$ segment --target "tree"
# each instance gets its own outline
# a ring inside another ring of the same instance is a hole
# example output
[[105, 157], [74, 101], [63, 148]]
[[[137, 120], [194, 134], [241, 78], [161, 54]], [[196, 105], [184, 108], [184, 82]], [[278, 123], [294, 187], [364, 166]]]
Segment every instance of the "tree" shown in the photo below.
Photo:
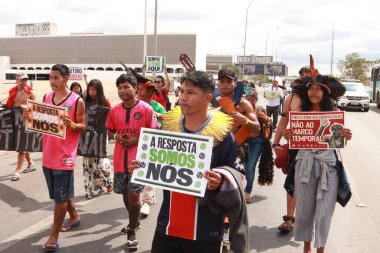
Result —
[[340, 60], [337, 66], [343, 76], [343, 78], [349, 78], [361, 80], [363, 82], [365, 82], [367, 78], [367, 74], [369, 71], [370, 66], [374, 63], [373, 62], [360, 57], [361, 56], [357, 53], [351, 53], [346, 56], [345, 60]]

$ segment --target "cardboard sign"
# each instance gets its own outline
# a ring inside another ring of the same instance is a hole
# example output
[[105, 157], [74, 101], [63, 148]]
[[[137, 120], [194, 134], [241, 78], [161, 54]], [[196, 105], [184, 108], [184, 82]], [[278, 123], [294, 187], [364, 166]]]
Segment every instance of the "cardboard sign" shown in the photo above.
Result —
[[26, 123], [26, 129], [30, 131], [35, 132], [41, 133], [57, 137], [58, 138], [65, 139], [66, 135], [66, 127], [63, 122], [63, 118], [67, 115], [67, 107], [61, 107], [43, 103], [39, 103], [28, 99], [27, 108], [31, 111], [32, 119], [29, 119]]
[[0, 150], [16, 151], [42, 152], [42, 135], [38, 133], [30, 132], [25, 130], [25, 123], [22, 118], [22, 113], [23, 109], [20, 107], [15, 107], [7, 109], [0, 111]]
[[265, 91], [265, 98], [268, 100], [279, 99], [279, 95], [277, 91]]
[[140, 162], [140, 168], [134, 170], [131, 181], [138, 184], [149, 185], [176, 192], [203, 197], [205, 192], [207, 181], [203, 176], [206, 170], [209, 170], [212, 156], [213, 137], [159, 130], [142, 128], [139, 141], [136, 159]]
[[344, 112], [336, 111], [338, 112], [293, 112], [289, 112], [290, 128], [293, 129], [293, 135], [289, 141], [289, 149], [327, 149], [344, 148], [345, 144], [344, 138], [340, 132], [344, 126]]
[[81, 156], [103, 158], [108, 157], [107, 150], [107, 140], [108, 142], [107, 134], [107, 130], [105, 126], [107, 118], [109, 112], [109, 108], [104, 106], [86, 104], [86, 112], [85, 110], [86, 118], [86, 126], [85, 131], [80, 136], [78, 146], [77, 155]]
[[83, 78], [83, 68], [81, 67], [69, 67], [70, 74], [69, 79], [70, 80], [82, 80]]
[[145, 72], [147, 73], [151, 73], [155, 72], [156, 73], [160, 73], [164, 71], [165, 57], [157, 56], [146, 56], [145, 59], [144, 63], [145, 67]]

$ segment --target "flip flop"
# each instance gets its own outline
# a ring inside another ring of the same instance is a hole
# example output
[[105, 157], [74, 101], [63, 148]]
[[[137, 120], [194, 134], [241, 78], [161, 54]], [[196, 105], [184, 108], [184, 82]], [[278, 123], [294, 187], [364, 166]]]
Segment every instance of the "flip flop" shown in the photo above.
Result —
[[63, 232], [67, 232], [79, 226], [81, 222], [81, 220], [79, 220], [77, 221], [72, 224], [67, 223], [69, 222], [65, 222], [61, 228], [61, 230], [59, 231]]
[[34, 166], [32, 167], [28, 167], [22, 171], [24, 172], [22, 173], [28, 173], [36, 170], [36, 167]]
[[[48, 243], [48, 242], [45, 243], [42, 248], [43, 248], [45, 252], [56, 252], [59, 247], [61, 246], [60, 242], [57, 241], [57, 242]], [[48, 247], [48, 245], [55, 245], [52, 247]]]
[[21, 178], [19, 173], [14, 173], [11, 178], [11, 181], [17, 181], [21, 179], [19, 178]]

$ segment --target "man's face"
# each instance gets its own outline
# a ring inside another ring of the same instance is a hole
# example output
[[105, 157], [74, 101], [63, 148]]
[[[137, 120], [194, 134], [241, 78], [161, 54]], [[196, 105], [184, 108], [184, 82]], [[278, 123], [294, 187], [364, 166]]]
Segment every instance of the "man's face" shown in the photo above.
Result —
[[222, 77], [222, 78], [218, 80], [218, 84], [217, 85], [219, 89], [220, 93], [221, 96], [223, 97], [228, 96], [232, 94], [233, 94], [235, 86], [236, 86], [236, 82], [234, 80], [227, 77]]
[[27, 86], [28, 78], [22, 78], [24, 79], [17, 78], [17, 81], [16, 79], [18, 87], [21, 89], [25, 88], [26, 84]]
[[277, 80], [273, 80], [272, 82], [272, 86], [275, 87], [279, 86], [278, 85], [278, 81]]
[[150, 99], [152, 95], [152, 93], [148, 87], [147, 88], [145, 84], [138, 84], [137, 87], [137, 95], [138, 99], [145, 101]]
[[54, 71], [53, 69], [50, 73], [50, 77], [49, 78], [51, 87], [53, 91], [59, 91], [67, 88], [67, 82], [69, 78], [68, 76], [66, 77], [62, 77], [61, 73], [58, 71]]
[[120, 99], [124, 102], [126, 102], [134, 99], [135, 95], [135, 89], [130, 83], [126, 82], [124, 83], [119, 84], [118, 89], [118, 94]]
[[184, 81], [181, 86], [180, 91], [179, 100], [179, 105], [181, 109], [183, 115], [193, 115], [207, 111], [207, 109], [208, 105], [212, 98], [212, 94], [204, 91], [200, 88], [195, 86], [190, 82], [188, 81]]

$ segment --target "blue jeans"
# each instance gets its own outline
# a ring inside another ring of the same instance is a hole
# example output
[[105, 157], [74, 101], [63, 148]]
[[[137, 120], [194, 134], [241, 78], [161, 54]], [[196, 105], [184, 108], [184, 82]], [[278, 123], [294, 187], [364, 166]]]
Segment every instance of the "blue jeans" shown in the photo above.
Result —
[[247, 184], [246, 187], [245, 192], [250, 193], [251, 193], [253, 185], [253, 183], [255, 175], [255, 171], [257, 162], [261, 154], [263, 138], [262, 136], [259, 136], [255, 137], [251, 137], [249, 138], [244, 142], [249, 144], [249, 158], [248, 162], [245, 163], [245, 168]]

